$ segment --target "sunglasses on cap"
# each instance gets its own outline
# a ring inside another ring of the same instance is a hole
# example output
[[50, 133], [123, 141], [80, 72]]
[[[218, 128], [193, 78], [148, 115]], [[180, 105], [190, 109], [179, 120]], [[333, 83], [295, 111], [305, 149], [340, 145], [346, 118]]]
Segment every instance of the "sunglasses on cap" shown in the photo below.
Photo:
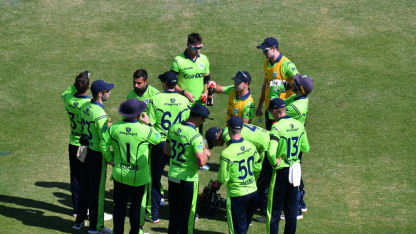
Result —
[[202, 43], [200, 47], [198, 47], [194, 46], [190, 44], [188, 44], [192, 49], [192, 50], [196, 51], [202, 49], [203, 47]]
[[267, 48], [263, 49], [263, 53], [266, 53], [274, 47], [269, 47], [271, 48]]

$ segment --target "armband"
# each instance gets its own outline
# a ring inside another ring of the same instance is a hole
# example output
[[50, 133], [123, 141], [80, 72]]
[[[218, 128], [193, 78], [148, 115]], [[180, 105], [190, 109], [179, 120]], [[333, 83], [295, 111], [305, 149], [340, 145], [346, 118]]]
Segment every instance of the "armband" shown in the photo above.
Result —
[[206, 75], [208, 76], [204, 76], [204, 84], [205, 84], [209, 83], [207, 82], [210, 81], [210, 75]]

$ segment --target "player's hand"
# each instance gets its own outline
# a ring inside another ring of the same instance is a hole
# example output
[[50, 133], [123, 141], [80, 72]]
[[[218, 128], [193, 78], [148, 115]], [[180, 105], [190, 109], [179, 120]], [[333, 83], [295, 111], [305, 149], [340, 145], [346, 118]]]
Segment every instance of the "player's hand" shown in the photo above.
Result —
[[112, 125], [111, 118], [108, 118], [107, 125], [109, 127]]
[[207, 87], [208, 86], [209, 87], [213, 85], [214, 87], [213, 88], [215, 89], [217, 85], [215, 81], [210, 81], [212, 80], [208, 81]]
[[145, 124], [149, 124], [150, 122], [149, 116], [145, 113], [141, 113], [138, 117], [137, 115], [137, 119]]
[[256, 116], [257, 116], [259, 117], [263, 115], [262, 108], [262, 107], [263, 106], [259, 105], [256, 110]]
[[200, 100], [204, 103], [206, 103], [207, 99], [207, 93], [203, 93], [201, 96]]
[[184, 96], [188, 98], [189, 101], [193, 103], [194, 101], [193, 96], [190, 92], [186, 91], [184, 91]]
[[211, 152], [206, 148], [204, 148], [203, 152], [207, 157], [208, 159], [211, 155]]
[[279, 158], [278, 157], [277, 162], [275, 166], [275, 168], [278, 168], [280, 164], [280, 163], [282, 160], [283, 159]]

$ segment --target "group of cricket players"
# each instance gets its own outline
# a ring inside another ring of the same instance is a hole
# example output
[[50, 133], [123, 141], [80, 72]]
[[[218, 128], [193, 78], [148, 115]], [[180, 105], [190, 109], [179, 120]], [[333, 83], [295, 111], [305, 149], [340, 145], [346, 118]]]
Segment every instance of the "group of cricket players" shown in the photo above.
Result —
[[[114, 85], [103, 80], [90, 81], [90, 73], [86, 70], [76, 76], [74, 84], [64, 91], [62, 97], [69, 119], [70, 127], [69, 156], [74, 222], [73, 229], [82, 230], [89, 218], [88, 233], [123, 233], [127, 207], [129, 211], [130, 233], [142, 233], [145, 221], [155, 224], [159, 223], [159, 207], [165, 203], [161, 177], [168, 163], [168, 182], [167, 197], [169, 209], [169, 222], [168, 233], [182, 234], [194, 232], [199, 183], [198, 170], [209, 170], [208, 161], [211, 155], [210, 148], [226, 145], [217, 162], [219, 166], [217, 177], [212, 186], [218, 188], [223, 185], [227, 188], [226, 208], [229, 233], [246, 233], [252, 222], [254, 213], [258, 211], [260, 215], [255, 221], [265, 223], [267, 233], [278, 233], [280, 219], [285, 219], [285, 233], [295, 233], [297, 220], [302, 218], [307, 209], [303, 199], [304, 194], [300, 163], [303, 153], [309, 152], [309, 144], [304, 126], [308, 109], [308, 96], [314, 87], [312, 79], [308, 76], [299, 74], [295, 65], [280, 53], [278, 40], [269, 36], [257, 47], [265, 54], [264, 77], [260, 99], [256, 108], [250, 89], [251, 75], [246, 71], [237, 71], [230, 85], [223, 86], [211, 79], [209, 59], [200, 52], [203, 47], [202, 37], [197, 33], [190, 33], [188, 37], [185, 50], [173, 59], [169, 71], [159, 75], [163, 92], [148, 84], [148, 75], [146, 69], [138, 69], [133, 74], [133, 88], [117, 109], [123, 120], [112, 123], [106, 112], [104, 104], [109, 98]], [[222, 126], [212, 127], [203, 132], [204, 121], [210, 118], [209, 106], [213, 105], [213, 93], [228, 95], [227, 113]], [[112, 217], [104, 212], [105, 186], [107, 167], [112, 167], [114, 211], [112, 215], [114, 229], [104, 228], [104, 220]], [[265, 106], [265, 129], [252, 124], [254, 116], [263, 116], [263, 106]]]

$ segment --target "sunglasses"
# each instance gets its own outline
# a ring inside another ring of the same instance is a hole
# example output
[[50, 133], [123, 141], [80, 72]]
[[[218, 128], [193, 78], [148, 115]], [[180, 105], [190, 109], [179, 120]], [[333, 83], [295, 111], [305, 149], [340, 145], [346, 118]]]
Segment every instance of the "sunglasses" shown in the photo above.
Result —
[[263, 48], [263, 53], [267, 53], [268, 51], [272, 49], [273, 48], [265, 48], [264, 50]]
[[202, 43], [200, 47], [196, 47], [190, 44], [188, 44], [192, 49], [193, 50], [195, 51], [200, 50], [204, 47], [203, 46]]

